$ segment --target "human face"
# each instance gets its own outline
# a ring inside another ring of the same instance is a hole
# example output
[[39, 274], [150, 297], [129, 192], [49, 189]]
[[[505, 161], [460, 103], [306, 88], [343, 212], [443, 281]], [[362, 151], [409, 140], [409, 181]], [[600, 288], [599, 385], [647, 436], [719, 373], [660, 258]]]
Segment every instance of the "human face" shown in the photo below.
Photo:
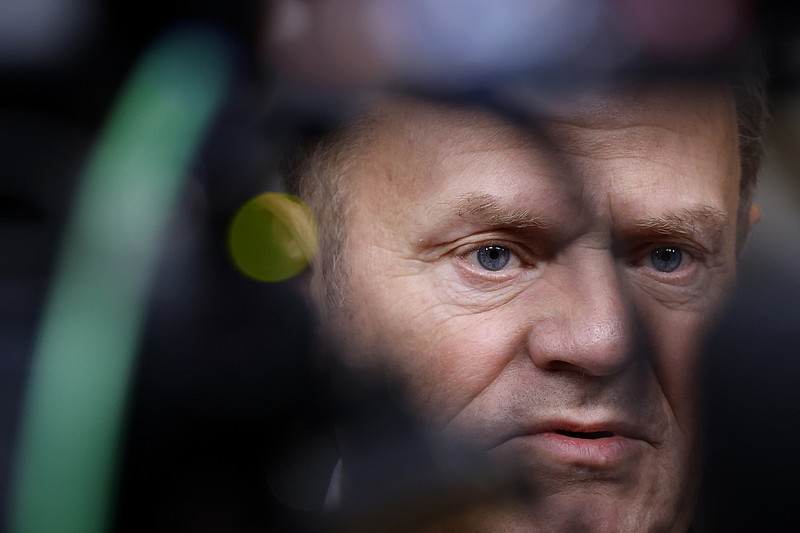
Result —
[[360, 363], [375, 362], [401, 374], [419, 410], [446, 433], [467, 438], [501, 461], [512, 461], [537, 489], [530, 501], [473, 517], [472, 527], [493, 530], [556, 531], [686, 531], [691, 519], [698, 482], [697, 384], [701, 338], [734, 277], [739, 173], [734, 107], [726, 91], [675, 89], [582, 100], [571, 112], [540, 122], [537, 136], [487, 113], [405, 101], [387, 105], [349, 179], [352, 187], [345, 252], [348, 307], [334, 326], [345, 340], [344, 353]]

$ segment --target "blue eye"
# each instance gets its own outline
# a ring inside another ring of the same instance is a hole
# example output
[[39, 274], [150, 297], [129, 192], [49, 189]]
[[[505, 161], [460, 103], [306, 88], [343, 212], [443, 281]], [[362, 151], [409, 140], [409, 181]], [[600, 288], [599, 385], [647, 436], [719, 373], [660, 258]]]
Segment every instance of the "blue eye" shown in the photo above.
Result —
[[679, 248], [669, 247], [656, 248], [651, 252], [650, 257], [651, 263], [655, 269], [661, 272], [666, 273], [672, 272], [678, 268], [681, 264], [683, 259], [682, 252]]
[[483, 268], [489, 271], [498, 271], [503, 269], [509, 262], [511, 258], [511, 252], [505, 247], [495, 245], [481, 246], [476, 252], [476, 258], [479, 265]]

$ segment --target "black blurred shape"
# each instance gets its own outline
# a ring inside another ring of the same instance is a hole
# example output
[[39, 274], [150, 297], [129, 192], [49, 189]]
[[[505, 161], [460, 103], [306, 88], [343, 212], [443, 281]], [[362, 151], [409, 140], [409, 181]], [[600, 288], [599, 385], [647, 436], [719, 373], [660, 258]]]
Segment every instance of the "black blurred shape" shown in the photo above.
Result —
[[762, 270], [745, 277], [729, 312], [711, 338], [705, 375], [708, 441], [704, 494], [707, 518], [712, 531], [793, 531], [797, 529], [797, 502], [800, 497], [800, 455], [797, 450], [800, 433], [800, 315], [797, 311], [797, 303], [800, 299], [800, 281], [796, 278]]
[[[211, 230], [209, 235], [201, 237], [194, 252], [183, 255], [181, 264], [167, 270], [188, 278], [179, 280], [167, 275], [156, 287], [172, 294], [155, 300], [141, 353], [125, 448], [115, 531], [216, 531], [299, 530], [304, 514], [284, 505], [268, 484], [268, 473], [290, 457], [293, 450], [316, 440], [322, 450], [329, 448], [324, 398], [328, 397], [324, 377], [312, 367], [310, 322], [298, 294], [290, 284], [265, 285], [249, 280], [234, 270], [224, 251], [224, 232]], [[335, 457], [331, 455], [318, 476], [303, 480], [306, 497], [320, 506]]]

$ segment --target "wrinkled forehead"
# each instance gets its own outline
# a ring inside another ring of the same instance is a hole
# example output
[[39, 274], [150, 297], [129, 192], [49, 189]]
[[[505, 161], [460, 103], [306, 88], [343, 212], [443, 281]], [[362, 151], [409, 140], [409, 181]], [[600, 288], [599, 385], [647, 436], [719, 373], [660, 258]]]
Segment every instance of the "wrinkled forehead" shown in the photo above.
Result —
[[460, 138], [473, 130], [478, 134], [485, 134], [495, 129], [506, 129], [513, 125], [522, 128], [539, 124], [554, 126], [565, 124], [601, 129], [615, 129], [644, 124], [652, 124], [692, 133], [711, 127], [735, 125], [735, 106], [732, 94], [727, 86], [662, 86], [571, 92], [557, 94], [529, 91], [517, 95], [512, 94], [502, 106], [503, 112], [484, 107], [452, 104], [408, 98], [389, 98], [373, 104], [368, 111], [379, 131], [395, 135], [401, 131], [432, 138], [456, 135]]
[[465, 106], [406, 98], [387, 99], [373, 105], [369, 112], [365, 158], [371, 162], [369, 176], [387, 171], [391, 182], [414, 182], [414, 177], [426, 174], [428, 169], [455, 153], [473, 152], [477, 153], [516, 148], [562, 152], [567, 155], [603, 157], [607, 141], [624, 137], [631, 151], [644, 144], [659, 143], [659, 132], [674, 134], [717, 146], [737, 146], [736, 109], [730, 88], [720, 86], [664, 86], [562, 94], [523, 93], [508, 100], [517, 105], [504, 107], [505, 113], [478, 106]]

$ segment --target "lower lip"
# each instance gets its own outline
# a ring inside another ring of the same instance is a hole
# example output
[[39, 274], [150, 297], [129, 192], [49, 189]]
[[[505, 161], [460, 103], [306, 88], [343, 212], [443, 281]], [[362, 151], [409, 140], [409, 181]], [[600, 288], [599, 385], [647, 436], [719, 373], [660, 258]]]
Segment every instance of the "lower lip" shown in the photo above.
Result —
[[568, 465], [580, 466], [603, 470], [610, 470], [630, 463], [641, 450], [642, 441], [617, 435], [610, 437], [594, 439], [584, 439], [572, 437], [553, 432], [544, 432], [535, 434], [517, 437], [511, 441], [520, 439], [525, 444], [534, 446], [536, 450], [544, 459]]

